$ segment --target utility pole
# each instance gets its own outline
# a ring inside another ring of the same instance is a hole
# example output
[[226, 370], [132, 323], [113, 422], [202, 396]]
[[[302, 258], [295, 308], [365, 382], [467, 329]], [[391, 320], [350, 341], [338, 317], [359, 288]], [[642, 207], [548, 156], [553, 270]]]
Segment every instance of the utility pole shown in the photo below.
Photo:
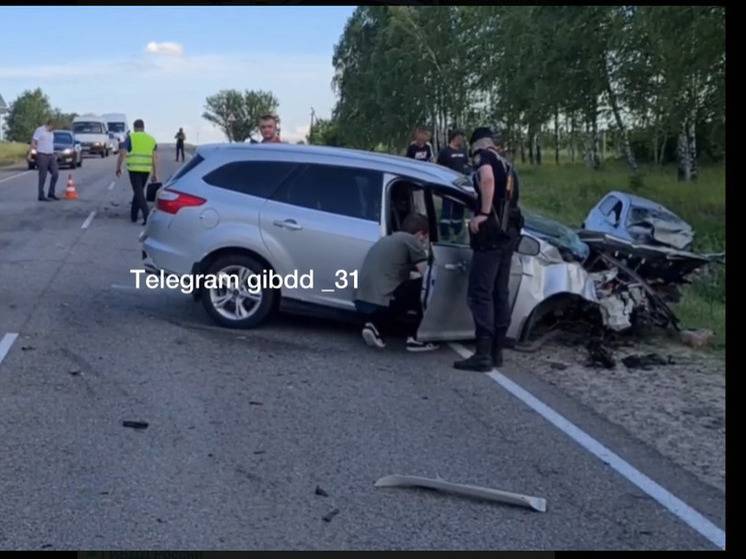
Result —
[[311, 107], [311, 118], [310, 122], [309, 135], [308, 140], [310, 145], [312, 143], [311, 139], [312, 139], [314, 120], [315, 116], [315, 111], [313, 107]]

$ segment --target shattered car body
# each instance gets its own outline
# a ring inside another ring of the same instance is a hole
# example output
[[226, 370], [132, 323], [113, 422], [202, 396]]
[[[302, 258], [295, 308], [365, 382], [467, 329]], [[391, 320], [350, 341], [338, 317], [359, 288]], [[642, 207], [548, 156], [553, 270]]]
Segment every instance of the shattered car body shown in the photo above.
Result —
[[660, 204], [641, 197], [618, 191], [613, 191], [606, 194], [588, 214], [582, 227], [587, 230], [610, 234], [615, 237], [637, 244], [669, 246], [679, 250], [687, 250], [691, 248], [694, 236], [691, 226], [675, 214]]

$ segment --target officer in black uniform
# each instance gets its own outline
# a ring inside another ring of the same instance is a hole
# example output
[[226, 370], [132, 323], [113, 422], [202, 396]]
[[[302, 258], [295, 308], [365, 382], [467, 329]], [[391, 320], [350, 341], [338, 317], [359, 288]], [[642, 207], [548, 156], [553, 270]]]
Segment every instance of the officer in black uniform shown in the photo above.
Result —
[[467, 297], [476, 327], [476, 353], [467, 359], [455, 362], [454, 367], [458, 369], [485, 372], [502, 365], [502, 350], [510, 319], [508, 288], [512, 255], [519, 242], [523, 219], [518, 205], [519, 193], [516, 185], [509, 179], [512, 170], [510, 164], [499, 154], [492, 131], [485, 126], [475, 130], [470, 141], [474, 164], [474, 187], [477, 194], [477, 203], [474, 216], [469, 223], [471, 247], [473, 254], [470, 271]]

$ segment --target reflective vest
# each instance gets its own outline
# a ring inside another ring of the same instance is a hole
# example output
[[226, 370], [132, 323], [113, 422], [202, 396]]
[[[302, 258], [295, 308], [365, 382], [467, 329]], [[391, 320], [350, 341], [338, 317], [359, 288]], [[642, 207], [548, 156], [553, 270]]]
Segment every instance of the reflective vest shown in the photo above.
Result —
[[130, 149], [127, 155], [127, 170], [135, 172], [144, 172], [148, 173], [152, 172], [153, 155], [156, 145], [155, 139], [147, 133], [137, 131], [130, 134]]

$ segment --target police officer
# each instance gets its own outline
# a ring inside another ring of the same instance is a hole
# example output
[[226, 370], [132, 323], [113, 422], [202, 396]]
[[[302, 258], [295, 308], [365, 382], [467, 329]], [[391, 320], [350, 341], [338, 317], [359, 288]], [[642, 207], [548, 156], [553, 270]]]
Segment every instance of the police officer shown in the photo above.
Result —
[[467, 295], [468, 303], [474, 319], [476, 332], [476, 352], [469, 358], [455, 362], [454, 367], [458, 369], [485, 372], [502, 365], [502, 350], [510, 319], [508, 297], [508, 286], [512, 255], [519, 241], [523, 220], [518, 206], [519, 192], [509, 179], [511, 172], [510, 164], [499, 154], [492, 131], [485, 126], [475, 130], [470, 141], [474, 164], [474, 185], [477, 196], [477, 204], [474, 217], [469, 221], [470, 243], [473, 251]]
[[122, 145], [120, 151], [117, 163], [116, 175], [120, 176], [123, 159], [126, 156], [131, 185], [133, 190], [133, 197], [131, 205], [131, 221], [136, 223], [138, 214], [141, 210], [143, 218], [143, 225], [146, 224], [149, 211], [144, 191], [148, 178], [152, 171], [152, 181], [157, 183], [157, 158], [156, 151], [157, 147], [156, 140], [144, 131], [144, 121], [138, 118], [134, 123], [134, 130]]

